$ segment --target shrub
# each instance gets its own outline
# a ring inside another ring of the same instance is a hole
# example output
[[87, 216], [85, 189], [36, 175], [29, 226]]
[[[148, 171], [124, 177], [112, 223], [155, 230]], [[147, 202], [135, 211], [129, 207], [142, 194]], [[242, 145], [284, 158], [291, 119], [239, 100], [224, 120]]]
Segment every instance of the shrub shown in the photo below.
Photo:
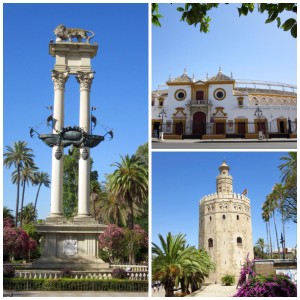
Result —
[[297, 297], [297, 289], [296, 285], [292, 282], [288, 276], [284, 275], [270, 275], [268, 276], [258, 276], [249, 280], [242, 285], [238, 290], [234, 296], [235, 297]]
[[84, 291], [117, 291], [146, 292], [148, 291], [148, 281], [132, 280], [107, 279], [103, 280], [89, 279], [37, 279], [11, 278], [7, 278], [3, 280], [3, 289], [8, 290], [14, 290], [19, 291], [23, 290], [30, 291]]
[[221, 279], [221, 281], [224, 285], [229, 286], [234, 284], [235, 282], [235, 276], [231, 274], [229, 274], [228, 273], [224, 275]]
[[111, 274], [112, 276], [112, 278], [121, 279], [127, 279], [129, 277], [127, 273], [127, 271], [124, 271], [126, 270], [119, 268], [117, 268], [113, 270]]
[[244, 283], [246, 282], [247, 275], [248, 273], [248, 277], [251, 278], [255, 276], [256, 275], [254, 271], [253, 270], [254, 260], [249, 261], [251, 260], [249, 258], [249, 254], [248, 252], [246, 259], [246, 261], [243, 266], [240, 272], [240, 275], [238, 281], [238, 286], [240, 286]]
[[72, 271], [70, 269], [66, 268], [62, 269], [61, 268], [60, 274], [62, 278], [71, 278], [72, 274]]
[[12, 265], [5, 265], [3, 268], [3, 277], [6, 278], [11, 278], [15, 276], [15, 270]]

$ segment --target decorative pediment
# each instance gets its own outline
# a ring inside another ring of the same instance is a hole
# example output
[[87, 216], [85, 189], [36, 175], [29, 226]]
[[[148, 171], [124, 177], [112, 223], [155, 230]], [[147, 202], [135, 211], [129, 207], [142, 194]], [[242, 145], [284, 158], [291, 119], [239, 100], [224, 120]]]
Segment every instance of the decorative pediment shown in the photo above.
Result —
[[200, 80], [196, 82], [195, 81], [195, 85], [207, 85], [206, 82]]
[[176, 111], [177, 112], [173, 113], [173, 118], [186, 118], [186, 113], [184, 111], [185, 108], [183, 107], [179, 107], [175, 108]]
[[213, 113], [213, 116], [216, 117], [227, 117], [227, 113], [224, 112], [224, 107], [216, 107], [215, 109], [215, 113]]

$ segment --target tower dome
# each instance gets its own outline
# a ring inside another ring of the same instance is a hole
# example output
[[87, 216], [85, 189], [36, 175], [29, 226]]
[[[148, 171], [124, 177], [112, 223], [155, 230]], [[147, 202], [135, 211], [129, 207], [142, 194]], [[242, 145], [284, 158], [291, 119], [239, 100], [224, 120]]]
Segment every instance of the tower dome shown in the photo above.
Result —
[[221, 193], [226, 194], [224, 193], [231, 194], [232, 194], [233, 190], [232, 181], [232, 177], [229, 173], [230, 167], [226, 164], [225, 159], [220, 166], [219, 169], [219, 174], [217, 177], [217, 193]]

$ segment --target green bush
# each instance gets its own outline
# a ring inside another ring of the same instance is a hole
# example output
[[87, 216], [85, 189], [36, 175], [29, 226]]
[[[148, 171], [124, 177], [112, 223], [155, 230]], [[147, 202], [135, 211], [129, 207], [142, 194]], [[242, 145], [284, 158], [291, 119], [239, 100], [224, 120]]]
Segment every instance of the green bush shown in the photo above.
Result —
[[235, 282], [235, 276], [231, 274], [229, 274], [228, 273], [224, 275], [221, 279], [221, 281], [224, 285], [229, 286], [234, 284]]
[[140, 292], [144, 292], [148, 291], [148, 283], [147, 281], [112, 279], [105, 279], [107, 280], [99, 279], [64, 279], [66, 278], [58, 279], [35, 279], [13, 278], [5, 278], [3, 281], [3, 289], [8, 290], [14, 290], [18, 291], [22, 290], [31, 291], [37, 290], [35, 291], [125, 291]]
[[15, 270], [13, 266], [11, 265], [4, 265], [3, 270], [3, 277], [6, 278], [11, 278], [15, 276]]

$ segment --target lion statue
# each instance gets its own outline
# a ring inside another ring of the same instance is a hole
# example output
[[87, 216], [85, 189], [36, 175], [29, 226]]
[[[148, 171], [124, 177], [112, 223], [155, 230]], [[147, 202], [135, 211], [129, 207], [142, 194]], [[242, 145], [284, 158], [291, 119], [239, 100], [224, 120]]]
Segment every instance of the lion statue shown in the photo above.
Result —
[[[58, 38], [62, 40], [67, 40], [70, 42], [72, 42], [72, 38], [76, 38], [79, 43], [81, 43], [83, 38], [86, 40], [86, 43], [89, 43], [91, 38], [92, 38], [95, 36], [94, 32], [90, 31], [91, 30], [86, 30], [78, 28], [68, 28], [61, 24], [62, 25], [59, 25], [55, 28], [54, 33], [57, 37]], [[88, 33], [89, 33], [93, 34], [89, 36]]]

